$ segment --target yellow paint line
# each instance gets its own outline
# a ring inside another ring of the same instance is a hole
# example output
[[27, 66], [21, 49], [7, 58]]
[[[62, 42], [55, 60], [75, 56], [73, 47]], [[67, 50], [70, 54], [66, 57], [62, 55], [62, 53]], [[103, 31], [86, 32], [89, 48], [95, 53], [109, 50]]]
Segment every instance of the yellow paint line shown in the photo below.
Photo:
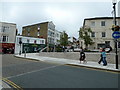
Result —
[[17, 89], [18, 90], [23, 90], [23, 89], [11, 81], [5, 78], [2, 78], [2, 80], [12, 86], [12, 87]]
[[100, 71], [109, 72], [110, 73], [119, 74], [120, 72], [108, 70], [98, 69], [100, 68], [96, 68], [92, 67], [94, 68], [90, 67], [80, 66], [76, 65], [72, 65], [66, 64], [66, 66], [68, 66], [80, 68], [91, 69], [91, 70]]

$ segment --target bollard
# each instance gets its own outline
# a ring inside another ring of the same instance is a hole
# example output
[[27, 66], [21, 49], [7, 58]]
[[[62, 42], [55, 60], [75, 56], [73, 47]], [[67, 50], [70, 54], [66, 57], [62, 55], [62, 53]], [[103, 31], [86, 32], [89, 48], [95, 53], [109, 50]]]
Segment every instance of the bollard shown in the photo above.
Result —
[[26, 51], [25, 49], [24, 57], [26, 57]]

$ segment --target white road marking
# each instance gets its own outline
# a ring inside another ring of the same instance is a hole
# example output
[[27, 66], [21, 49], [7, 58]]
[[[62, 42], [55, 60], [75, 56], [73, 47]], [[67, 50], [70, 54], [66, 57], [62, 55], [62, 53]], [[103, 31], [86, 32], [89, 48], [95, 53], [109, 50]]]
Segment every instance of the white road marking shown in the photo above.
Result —
[[36, 70], [29, 72], [24, 73], [13, 76], [5, 77], [8, 79], [21, 76], [32, 73], [41, 71], [53, 68], [60, 66], [62, 65], [55, 65], [57, 66], [53, 66], [44, 68], [37, 70]]

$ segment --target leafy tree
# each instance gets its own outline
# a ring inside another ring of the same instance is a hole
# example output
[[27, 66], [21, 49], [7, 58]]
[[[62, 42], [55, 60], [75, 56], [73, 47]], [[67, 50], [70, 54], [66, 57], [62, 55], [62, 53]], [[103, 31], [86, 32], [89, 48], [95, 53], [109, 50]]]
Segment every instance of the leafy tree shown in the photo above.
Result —
[[89, 34], [93, 32], [92, 31], [91, 28], [90, 28], [86, 26], [82, 27], [81, 27], [79, 31], [79, 38], [83, 39], [84, 41], [84, 42], [86, 49], [88, 49], [88, 45], [92, 45], [93, 44], [93, 40], [91, 39]]
[[63, 31], [60, 37], [60, 43], [63, 47], [64, 46], [68, 45], [68, 34], [64, 31]]

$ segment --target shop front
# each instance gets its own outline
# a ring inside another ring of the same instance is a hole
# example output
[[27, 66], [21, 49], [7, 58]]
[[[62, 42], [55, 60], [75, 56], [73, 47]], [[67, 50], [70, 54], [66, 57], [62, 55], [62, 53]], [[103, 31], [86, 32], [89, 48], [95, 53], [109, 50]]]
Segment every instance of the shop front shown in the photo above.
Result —
[[22, 51], [23, 54], [26, 50], [26, 53], [33, 53], [38, 52], [42, 49], [46, 47], [46, 45], [44, 44], [33, 44], [27, 43], [23, 43], [23, 48], [22, 49], [23, 53]]
[[16, 43], [0, 43], [0, 47], [1, 45], [0, 49], [0, 53], [7, 54], [14, 54], [15, 44]]

